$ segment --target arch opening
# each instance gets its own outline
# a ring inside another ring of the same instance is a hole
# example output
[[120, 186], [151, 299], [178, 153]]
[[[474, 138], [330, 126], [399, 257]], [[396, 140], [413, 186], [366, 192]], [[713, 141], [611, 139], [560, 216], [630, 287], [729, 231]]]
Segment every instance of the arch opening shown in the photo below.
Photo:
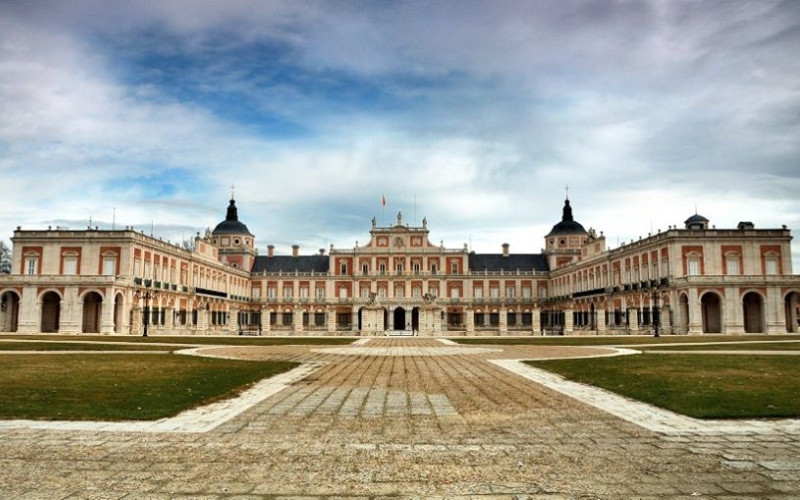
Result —
[[762, 297], [757, 292], [749, 292], [744, 295], [742, 303], [745, 333], [761, 333], [765, 332], [764, 323], [764, 310]]
[[61, 297], [55, 291], [48, 291], [42, 296], [41, 305], [40, 332], [45, 333], [56, 333], [59, 331], [61, 306]]
[[712, 292], [708, 292], [703, 295], [701, 299], [702, 325], [703, 329], [703, 333], [722, 333], [722, 325], [721, 302], [719, 295]]

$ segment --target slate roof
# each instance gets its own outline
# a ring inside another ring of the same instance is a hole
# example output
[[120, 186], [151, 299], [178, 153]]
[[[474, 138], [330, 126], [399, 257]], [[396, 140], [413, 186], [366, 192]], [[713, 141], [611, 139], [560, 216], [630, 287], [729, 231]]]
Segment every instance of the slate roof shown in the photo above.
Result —
[[545, 272], [549, 271], [547, 260], [545, 255], [541, 254], [510, 254], [506, 257], [501, 254], [469, 254], [469, 270], [476, 272], [486, 271], [493, 272], [497, 272], [501, 271], [508, 272], [524, 271], [528, 272], [532, 270]]
[[305, 273], [327, 273], [329, 269], [329, 257], [324, 255], [294, 256], [275, 256], [271, 257], [262, 255], [256, 257], [251, 272], [254, 273], [261, 273], [265, 271], [269, 273], [277, 272], [292, 273], [296, 272]]

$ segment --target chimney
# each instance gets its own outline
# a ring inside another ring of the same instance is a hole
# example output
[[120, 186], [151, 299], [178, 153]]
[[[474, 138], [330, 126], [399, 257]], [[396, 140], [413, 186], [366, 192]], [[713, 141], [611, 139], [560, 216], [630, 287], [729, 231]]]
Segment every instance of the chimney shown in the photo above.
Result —
[[295, 245], [292, 245], [292, 255], [296, 257], [298, 256], [299, 252], [299, 245]]
[[502, 245], [503, 253], [502, 251], [503, 257], [508, 257], [509, 255], [509, 244], [507, 243], [503, 243]]
[[268, 257], [273, 257], [274, 255], [274, 245], [268, 245], [267, 247], [268, 253]]
[[319, 254], [320, 256], [324, 256], [325, 254], [325, 250], [324, 248], [320, 248], [319, 250]]

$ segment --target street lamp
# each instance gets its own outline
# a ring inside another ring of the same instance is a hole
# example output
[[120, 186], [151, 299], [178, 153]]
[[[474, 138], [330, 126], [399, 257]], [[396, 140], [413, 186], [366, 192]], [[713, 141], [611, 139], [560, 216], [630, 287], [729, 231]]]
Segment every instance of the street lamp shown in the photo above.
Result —
[[658, 289], [654, 289], [652, 293], [653, 312], [652, 314], [653, 318], [652, 319], [654, 327], [654, 337], [660, 337], [659, 330], [660, 320], [659, 297]]
[[148, 329], [150, 318], [149, 304], [150, 300], [156, 298], [159, 292], [151, 289], [152, 280], [144, 280], [144, 289], [139, 289], [134, 292], [134, 296], [138, 299], [144, 299], [143, 320], [143, 324], [144, 328], [143, 333], [143, 337], [148, 337]]

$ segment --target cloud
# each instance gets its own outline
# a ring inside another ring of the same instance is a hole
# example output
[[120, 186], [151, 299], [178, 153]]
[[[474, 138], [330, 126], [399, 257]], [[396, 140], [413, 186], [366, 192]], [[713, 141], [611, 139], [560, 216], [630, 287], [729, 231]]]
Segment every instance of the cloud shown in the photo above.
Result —
[[800, 222], [797, 192], [800, 145], [800, 62], [794, 54], [800, 43], [800, 4], [790, 1], [620, 2], [605, 0], [578, 2], [360, 2], [348, 4], [329, 2], [167, 1], [154, 4], [85, 0], [66, 3], [4, 2], [0, 10], [0, 169], [9, 190], [0, 200], [0, 223], [6, 228], [59, 218], [78, 220], [116, 208], [121, 223], [156, 222], [188, 227], [212, 226], [223, 217], [231, 183], [235, 184], [241, 212], [260, 242], [283, 240], [317, 247], [320, 241], [364, 239], [381, 193], [388, 194], [394, 211], [427, 216], [441, 240], [472, 240], [477, 249], [495, 250], [502, 238], [518, 250], [538, 251], [544, 234], [558, 219], [567, 183], [580, 221], [629, 240], [655, 225], [680, 224], [697, 202], [706, 216], [722, 223], [751, 218], [760, 227]]

